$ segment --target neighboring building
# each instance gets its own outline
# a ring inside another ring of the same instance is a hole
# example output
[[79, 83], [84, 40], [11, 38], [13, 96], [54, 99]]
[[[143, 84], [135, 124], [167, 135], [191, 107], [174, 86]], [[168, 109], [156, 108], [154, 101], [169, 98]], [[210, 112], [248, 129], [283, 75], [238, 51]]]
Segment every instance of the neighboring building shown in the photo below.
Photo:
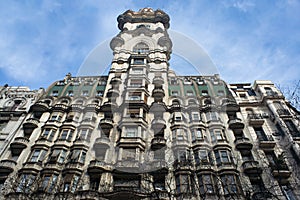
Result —
[[108, 76], [73, 77], [69, 74], [63, 79], [52, 84], [45, 92], [18, 121], [17, 129], [7, 133], [11, 136], [9, 148], [4, 148], [0, 158], [0, 177], [3, 199], [165, 199], [286, 199], [291, 200], [300, 199], [300, 171], [300, 147], [299, 112], [291, 107], [279, 90], [269, 81], [255, 81], [254, 85], [246, 84], [227, 84], [216, 75], [206, 76], [177, 76], [169, 67], [172, 44], [167, 32], [169, 25], [169, 16], [162, 11], [146, 8], [137, 12], [127, 11], [118, 17], [120, 33], [110, 42], [114, 56]]

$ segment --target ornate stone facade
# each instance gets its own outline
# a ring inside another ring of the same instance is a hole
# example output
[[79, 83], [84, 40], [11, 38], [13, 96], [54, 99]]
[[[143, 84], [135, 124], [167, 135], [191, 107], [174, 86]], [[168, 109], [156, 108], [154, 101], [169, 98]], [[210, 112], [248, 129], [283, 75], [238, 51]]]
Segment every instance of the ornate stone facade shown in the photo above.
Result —
[[111, 42], [114, 55], [108, 76], [73, 77], [69, 74], [62, 80], [54, 82], [42, 95], [35, 99], [29, 109], [24, 109], [24, 119], [19, 119], [20, 125], [12, 135], [9, 148], [4, 149], [0, 158], [0, 181], [3, 199], [125, 199], [291, 199], [299, 199], [299, 165], [300, 161], [299, 140], [299, 112], [292, 107], [271, 81], [255, 81], [254, 85], [246, 84], [226, 84], [218, 75], [204, 76], [177, 76], [169, 67], [172, 44], [167, 32], [169, 25], [169, 16], [162, 11], [146, 8], [137, 12], [127, 11], [118, 17], [120, 32]]

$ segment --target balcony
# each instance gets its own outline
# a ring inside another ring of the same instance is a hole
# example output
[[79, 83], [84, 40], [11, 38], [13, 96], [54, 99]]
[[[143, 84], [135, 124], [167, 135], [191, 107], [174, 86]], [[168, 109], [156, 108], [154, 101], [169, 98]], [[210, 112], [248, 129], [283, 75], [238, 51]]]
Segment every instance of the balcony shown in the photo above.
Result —
[[245, 174], [249, 175], [250, 174], [260, 174], [262, 171], [260, 167], [259, 168], [259, 163], [258, 161], [250, 160], [248, 161], [244, 161], [242, 165], [243, 170]]
[[26, 148], [29, 142], [29, 139], [25, 137], [16, 137], [12, 143], [10, 145], [11, 150], [14, 155], [19, 155], [22, 151], [22, 150]]
[[102, 120], [101, 118], [99, 125], [102, 130], [105, 129], [112, 129], [113, 127], [113, 120], [109, 118], [103, 118]]
[[114, 88], [110, 88], [107, 93], [107, 97], [118, 97], [120, 95], [120, 91], [118, 89]]
[[236, 149], [241, 150], [247, 150], [245, 149], [251, 150], [253, 146], [253, 145], [250, 140], [250, 139], [242, 137], [243, 138], [236, 138], [234, 142], [236, 146]]
[[91, 117], [93, 118], [85, 118], [81, 121], [81, 125], [84, 125], [94, 127], [96, 122], [96, 117]]
[[101, 173], [107, 171], [111, 171], [113, 170], [113, 166], [110, 164], [106, 163], [103, 161], [96, 160], [92, 160], [91, 162], [90, 160], [90, 163], [88, 167], [88, 173]]
[[143, 150], [145, 149], [146, 144], [144, 140], [142, 138], [138, 137], [121, 137], [117, 143], [118, 146], [123, 147], [123, 146], [126, 147], [138, 147]]
[[151, 148], [154, 149], [159, 149], [165, 146], [166, 146], [166, 139], [163, 137], [154, 137], [151, 142]]
[[233, 119], [230, 119], [228, 122], [230, 130], [231, 129], [242, 129], [244, 128], [244, 124], [241, 119], [237, 118]]
[[193, 168], [193, 164], [191, 160], [186, 160], [178, 161], [180, 160], [175, 160], [173, 164], [173, 166], [175, 170], [175, 171], [184, 170], [182, 171], [189, 170], [193, 170], [194, 166]]
[[121, 84], [122, 83], [122, 79], [119, 77], [113, 77], [110, 82], [110, 84], [114, 85], [117, 84]]
[[138, 172], [142, 170], [144, 170], [140, 168], [140, 162], [136, 160], [121, 160], [117, 161], [117, 162], [115, 166], [118, 171], [133, 172], [137, 173]]
[[82, 112], [84, 108], [85, 107], [81, 104], [73, 104], [70, 106], [72, 111]]
[[115, 111], [118, 107], [119, 106], [115, 103], [116, 102], [108, 101], [106, 102], [102, 105], [100, 110], [103, 112], [110, 112]]
[[94, 145], [94, 149], [108, 149], [110, 146], [110, 142], [109, 138], [105, 137], [99, 137], [101, 138], [97, 138], [95, 141]]
[[31, 134], [34, 129], [38, 127], [39, 121], [38, 119], [34, 118], [29, 118], [29, 120], [28, 118], [24, 124], [23, 122], [23, 128], [25, 133], [27, 134]]
[[290, 117], [291, 115], [289, 111], [290, 110], [284, 109], [277, 109], [277, 112], [280, 117]]
[[166, 121], [163, 119], [159, 118], [155, 118], [152, 122], [151, 127], [153, 130], [162, 130], [166, 128]]
[[35, 111], [38, 112], [44, 112], [48, 110], [49, 110], [50, 107], [49, 106], [47, 103], [41, 102], [40, 101], [31, 106], [31, 110], [35, 112]]
[[1, 160], [0, 163], [0, 173], [9, 174], [14, 171], [15, 167], [16, 167], [17, 163], [16, 161], [8, 159], [4, 160]]
[[65, 169], [65, 168], [64, 164], [58, 163], [59, 162], [55, 162], [51, 163], [53, 162], [49, 163], [50, 162], [46, 163], [46, 165], [42, 168], [45, 169], [57, 171], [58, 170], [60, 171]]
[[226, 98], [222, 100], [222, 110], [227, 111], [239, 111], [240, 107], [239, 109], [239, 106], [234, 99], [228, 98]]
[[258, 140], [259, 138], [259, 147], [264, 150], [266, 151], [269, 150], [273, 150], [274, 146], [275, 148], [276, 143], [271, 135], [267, 135], [263, 137], [259, 137]]
[[164, 79], [163, 78], [159, 76], [155, 76], [153, 79], [153, 84], [158, 86], [162, 86], [160, 85], [164, 84]]
[[160, 102], [153, 102], [150, 108], [150, 112], [154, 113], [158, 113], [165, 112], [167, 109], [166, 105], [164, 104], [166, 103]]
[[172, 141], [172, 145], [175, 146], [184, 146], [189, 147], [190, 145], [190, 141], [186, 139], [176, 139]]
[[78, 170], [83, 171], [83, 168], [84, 164], [79, 162], [69, 162], [65, 165], [65, 169], [68, 170]]
[[148, 172], [152, 174], [157, 174], [157, 173], [161, 174], [169, 172], [168, 171], [168, 167], [167, 162], [163, 159], [161, 160], [154, 160], [149, 162], [145, 162], [141, 164], [142, 169], [146, 172]]
[[62, 111], [63, 112], [68, 110], [68, 105], [62, 104], [57, 104], [53, 106], [53, 109], [56, 111]]
[[260, 114], [248, 114], [249, 125], [254, 126], [262, 126], [264, 123], [264, 119], [262, 115]]
[[285, 163], [278, 163], [276, 164], [271, 164], [271, 170], [274, 177], [275, 178], [281, 183], [286, 183], [288, 178], [290, 177], [291, 173], [291, 172], [288, 167]]
[[163, 98], [165, 95], [165, 93], [163, 89], [161, 88], [154, 88], [152, 94], [153, 97], [156, 98]]

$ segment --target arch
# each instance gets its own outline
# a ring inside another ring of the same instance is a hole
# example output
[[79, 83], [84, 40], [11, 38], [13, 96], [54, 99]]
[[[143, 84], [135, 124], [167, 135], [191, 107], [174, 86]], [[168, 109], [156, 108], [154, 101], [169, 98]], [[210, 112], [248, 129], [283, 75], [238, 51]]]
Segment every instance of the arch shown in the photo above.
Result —
[[136, 44], [133, 48], [133, 52], [136, 53], [140, 54], [141, 53], [148, 53], [149, 51], [149, 46], [144, 42], [140, 42]]

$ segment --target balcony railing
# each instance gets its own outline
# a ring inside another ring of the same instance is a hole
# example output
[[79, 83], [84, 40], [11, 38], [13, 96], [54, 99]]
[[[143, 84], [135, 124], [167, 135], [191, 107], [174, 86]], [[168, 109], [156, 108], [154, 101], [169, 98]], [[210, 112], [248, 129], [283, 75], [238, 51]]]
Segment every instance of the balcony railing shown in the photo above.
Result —
[[252, 149], [253, 145], [250, 140], [251, 139], [243, 137], [241, 138], [236, 138], [234, 142], [236, 146], [236, 147], [238, 150], [249, 149], [249, 150]]
[[271, 150], [275, 147], [276, 143], [274, 139], [271, 135], [264, 135], [266, 136], [258, 137], [260, 149], [261, 148], [265, 150]]
[[248, 114], [249, 125], [256, 125], [260, 126], [263, 125], [264, 121], [264, 119], [262, 115], [260, 114]]
[[244, 124], [241, 119], [237, 118], [233, 119], [230, 119], [228, 122], [230, 130], [231, 129], [242, 129], [244, 128]]
[[20, 154], [22, 150], [26, 148], [28, 143], [29, 143], [29, 139], [25, 137], [16, 137], [12, 143], [10, 145], [12, 151], [15, 155], [19, 155]]
[[290, 116], [290, 112], [286, 109], [277, 109], [277, 112], [280, 117], [286, 116]]
[[98, 125], [102, 128], [100, 129], [109, 129], [113, 128], [113, 120], [109, 118], [104, 118], [100, 120], [100, 124]]
[[1, 173], [8, 174], [14, 171], [15, 167], [17, 163], [16, 161], [8, 159], [4, 160], [1, 160], [0, 163], [0, 175]]
[[154, 90], [153, 88], [152, 96], [155, 98], [161, 98], [165, 96], [165, 93], [163, 89], [161, 88], [155, 88]]
[[154, 149], [159, 149], [165, 146], [166, 144], [166, 139], [163, 137], [154, 137], [151, 142], [151, 148]]
[[248, 160], [250, 161], [245, 161], [242, 163], [242, 167], [244, 171], [244, 173], [249, 174], [260, 174], [262, 171], [260, 167], [259, 166], [259, 162], [252, 160]]
[[157, 76], [153, 78], [153, 84], [156, 85], [162, 85], [164, 83], [164, 79], [162, 77], [158, 76]]

